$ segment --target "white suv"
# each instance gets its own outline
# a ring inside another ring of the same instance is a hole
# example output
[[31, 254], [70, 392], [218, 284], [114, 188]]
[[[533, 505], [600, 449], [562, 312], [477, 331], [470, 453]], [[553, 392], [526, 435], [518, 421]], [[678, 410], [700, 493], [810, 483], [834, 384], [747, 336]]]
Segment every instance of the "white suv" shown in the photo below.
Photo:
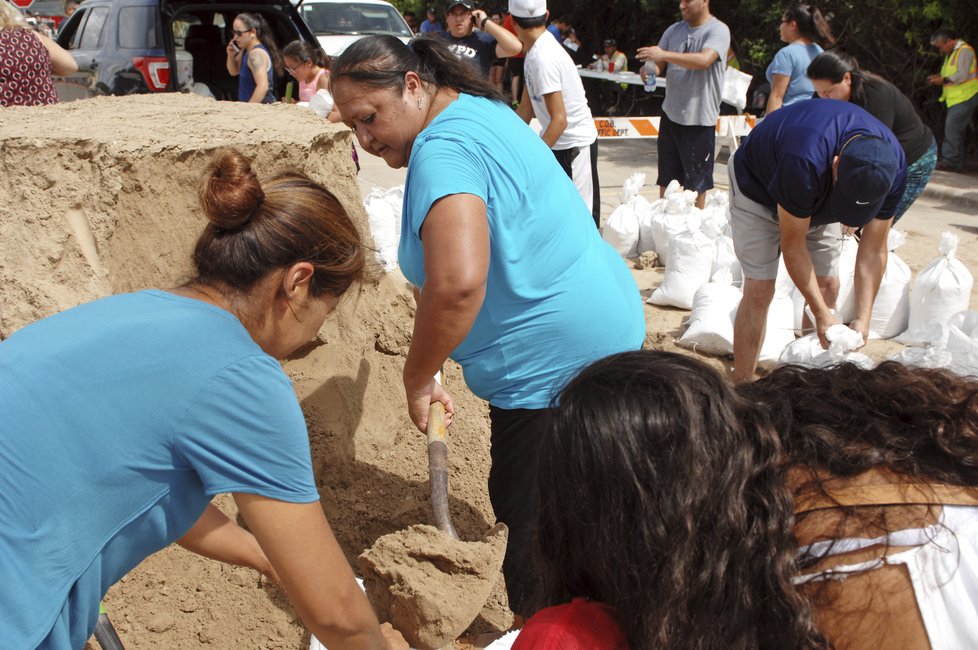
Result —
[[413, 37], [412, 31], [396, 8], [384, 0], [306, 0], [298, 6], [299, 14], [314, 34], [328, 56], [335, 57], [353, 42], [367, 35], [386, 34], [397, 36], [405, 43]]

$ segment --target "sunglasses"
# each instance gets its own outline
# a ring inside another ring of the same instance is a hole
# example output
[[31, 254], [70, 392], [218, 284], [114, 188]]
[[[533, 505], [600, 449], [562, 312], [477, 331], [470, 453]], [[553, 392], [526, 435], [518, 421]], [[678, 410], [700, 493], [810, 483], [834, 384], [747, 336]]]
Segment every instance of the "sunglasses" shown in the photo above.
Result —
[[233, 34], [236, 36], [240, 36], [248, 33], [253, 30], [238, 30], [232, 29]]
[[284, 66], [284, 69], [290, 74], [295, 74], [293, 73], [308, 62], [304, 61], [302, 62], [297, 64], [293, 67], [288, 66]]

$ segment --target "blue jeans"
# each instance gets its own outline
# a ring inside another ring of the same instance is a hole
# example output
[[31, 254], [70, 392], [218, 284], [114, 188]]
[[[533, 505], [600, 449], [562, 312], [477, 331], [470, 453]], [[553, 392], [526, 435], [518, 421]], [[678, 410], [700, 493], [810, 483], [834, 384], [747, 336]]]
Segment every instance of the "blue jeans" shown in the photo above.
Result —
[[900, 219], [922, 192], [930, 179], [937, 163], [937, 146], [935, 140], [925, 153], [907, 166], [907, 179], [904, 192], [894, 213], [894, 224]]
[[960, 168], [964, 161], [964, 142], [965, 134], [973, 113], [978, 106], [978, 93], [966, 101], [955, 105], [949, 108], [946, 118], [945, 125], [944, 141], [941, 149], [942, 157], [949, 166], [955, 169]]

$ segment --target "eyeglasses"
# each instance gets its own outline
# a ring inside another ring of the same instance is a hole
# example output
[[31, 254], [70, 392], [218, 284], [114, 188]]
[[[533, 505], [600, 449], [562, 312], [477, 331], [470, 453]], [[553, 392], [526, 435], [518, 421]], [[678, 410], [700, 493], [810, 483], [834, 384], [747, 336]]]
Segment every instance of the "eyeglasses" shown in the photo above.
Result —
[[236, 36], [240, 36], [248, 33], [253, 30], [247, 29], [249, 30], [238, 30], [232, 29], [233, 34]]
[[284, 66], [285, 70], [290, 74], [294, 74], [294, 72], [307, 63], [309, 62], [305, 61], [304, 61], [297, 64], [293, 67], [288, 66]]

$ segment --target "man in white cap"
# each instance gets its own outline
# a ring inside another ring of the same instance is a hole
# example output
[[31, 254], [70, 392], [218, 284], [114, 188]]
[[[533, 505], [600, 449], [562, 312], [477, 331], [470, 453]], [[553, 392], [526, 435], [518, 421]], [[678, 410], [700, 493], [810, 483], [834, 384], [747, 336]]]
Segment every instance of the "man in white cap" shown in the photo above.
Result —
[[516, 37], [500, 25], [490, 20], [488, 14], [484, 10], [474, 8], [473, 0], [449, 0], [446, 12], [446, 31], [438, 33], [448, 44], [459, 58], [469, 61], [479, 68], [487, 80], [493, 62], [497, 59], [513, 56], [521, 52], [522, 46]]
[[528, 124], [535, 115], [543, 128], [542, 138], [551, 149], [564, 170], [573, 181], [586, 204], [590, 207], [596, 226], [600, 226], [600, 193], [597, 174], [597, 132], [580, 77], [575, 65], [567, 52], [556, 39], [548, 37], [546, 21], [548, 15], [545, 0], [509, 0], [509, 10], [525, 53], [524, 71], [525, 85], [517, 112]]

